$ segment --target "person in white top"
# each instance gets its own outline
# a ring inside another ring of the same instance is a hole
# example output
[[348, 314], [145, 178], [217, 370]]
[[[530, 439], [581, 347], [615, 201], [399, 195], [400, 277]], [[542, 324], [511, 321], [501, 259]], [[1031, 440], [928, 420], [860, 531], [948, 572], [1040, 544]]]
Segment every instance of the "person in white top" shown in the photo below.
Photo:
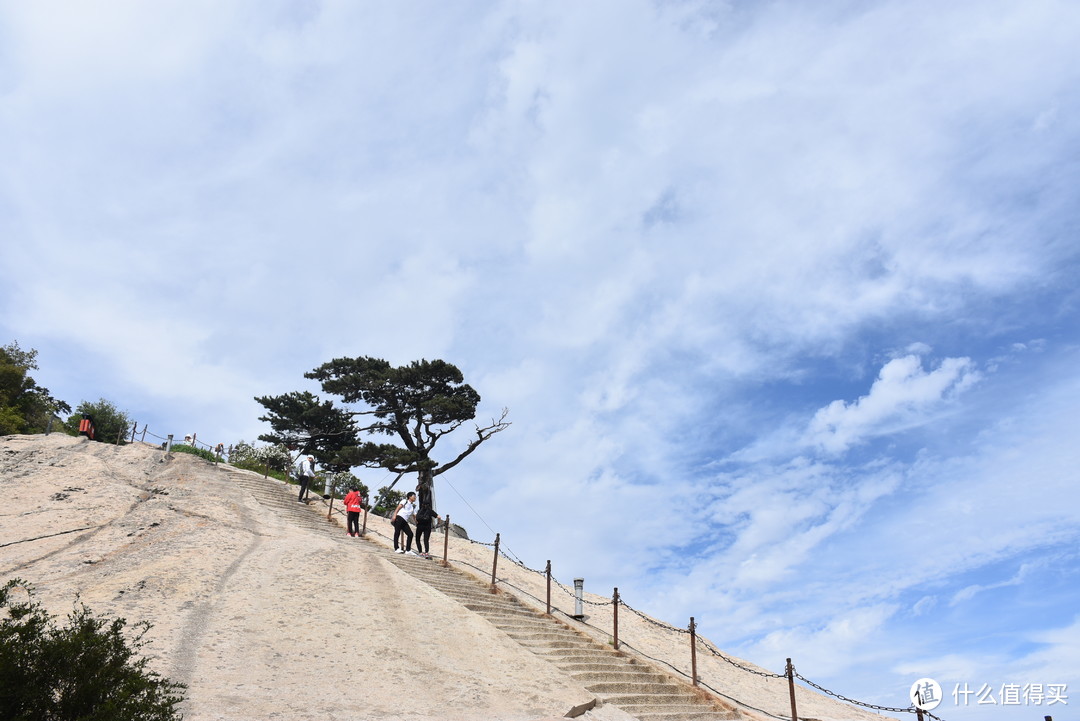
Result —
[[[412, 555], [419, 555], [412, 551], [413, 533], [407, 520], [416, 513], [417, 508], [415, 492], [409, 492], [404, 500], [397, 507], [391, 519], [394, 530], [393, 543], [395, 552]], [[403, 549], [399, 544], [399, 539], [403, 533], [406, 537]]]
[[314, 456], [308, 455], [301, 460], [297, 467], [297, 475], [300, 488], [298, 496], [298, 502], [307, 504], [306, 496], [309, 486], [315, 475], [314, 466]]

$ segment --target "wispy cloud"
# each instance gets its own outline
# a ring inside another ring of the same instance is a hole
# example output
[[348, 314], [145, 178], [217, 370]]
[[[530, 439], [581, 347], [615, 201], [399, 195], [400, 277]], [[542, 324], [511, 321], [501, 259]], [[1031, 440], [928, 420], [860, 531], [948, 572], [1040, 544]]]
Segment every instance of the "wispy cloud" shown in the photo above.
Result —
[[838, 399], [817, 412], [809, 425], [806, 436], [807, 443], [833, 453], [843, 452], [866, 438], [890, 433], [927, 422], [931, 413], [947, 401], [954, 398], [978, 381], [979, 375], [969, 358], [947, 358], [937, 368], [929, 372], [923, 370], [921, 359], [913, 354], [890, 361], [883, 367], [868, 394], [851, 403]]

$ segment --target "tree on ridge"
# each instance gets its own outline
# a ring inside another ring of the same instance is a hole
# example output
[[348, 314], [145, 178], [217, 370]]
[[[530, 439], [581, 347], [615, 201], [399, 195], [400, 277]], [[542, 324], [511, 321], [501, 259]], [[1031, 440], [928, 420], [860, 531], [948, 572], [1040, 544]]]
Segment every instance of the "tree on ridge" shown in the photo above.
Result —
[[[368, 357], [335, 359], [305, 374], [307, 378], [319, 381], [324, 392], [340, 397], [345, 404], [362, 406], [360, 410], [340, 409], [356, 426], [350, 444], [340, 447], [332, 457], [323, 461], [331, 464], [383, 468], [398, 475], [394, 483], [405, 474], [417, 473], [421, 512], [431, 513], [433, 478], [456, 466], [494, 435], [510, 426], [507, 409], [485, 426], [475, 425], [474, 437], [456, 457], [445, 463], [438, 462], [432, 455], [438, 441], [475, 418], [480, 393], [464, 382], [463, 373], [454, 365], [441, 360], [421, 360], [395, 368], [385, 360]], [[256, 398], [264, 407], [277, 409], [279, 423], [286, 424], [293, 418], [292, 429], [298, 429], [303, 418], [282, 413], [290, 408], [285, 400], [286, 396]], [[365, 436], [390, 436], [400, 443], [381, 443], [367, 440]]]
[[54, 415], [71, 412], [71, 408], [66, 402], [53, 398], [48, 389], [37, 385], [36, 381], [29, 375], [29, 371], [38, 369], [36, 349], [24, 350], [15, 341], [0, 348], [0, 435], [41, 433], [45, 431]]

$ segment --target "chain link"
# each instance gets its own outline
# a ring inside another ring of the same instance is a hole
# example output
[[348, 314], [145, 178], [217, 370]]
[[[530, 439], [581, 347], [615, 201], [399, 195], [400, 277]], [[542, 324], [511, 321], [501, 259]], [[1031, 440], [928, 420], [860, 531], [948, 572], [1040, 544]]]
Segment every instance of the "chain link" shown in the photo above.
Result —
[[721, 652], [710, 643], [697, 636], [697, 639], [705, 649], [718, 658], [743, 671], [766, 678], [784, 678], [784, 675], [752, 668], [739, 663]]
[[[915, 706], [910, 706], [906, 708], [888, 707], [859, 701], [834, 692], [819, 685], [799, 674], [792, 665], [791, 669], [793, 676], [819, 691], [843, 701], [854, 705], [874, 710], [896, 713], [916, 713]], [[924, 711], [924, 714], [937, 721], [944, 721], [944, 719]]]
[[666, 623], [658, 621], [646, 615], [640, 611], [630, 606], [620, 599], [619, 604], [639, 617], [646, 622], [656, 627], [684, 634], [689, 634], [688, 630], [674, 627]]

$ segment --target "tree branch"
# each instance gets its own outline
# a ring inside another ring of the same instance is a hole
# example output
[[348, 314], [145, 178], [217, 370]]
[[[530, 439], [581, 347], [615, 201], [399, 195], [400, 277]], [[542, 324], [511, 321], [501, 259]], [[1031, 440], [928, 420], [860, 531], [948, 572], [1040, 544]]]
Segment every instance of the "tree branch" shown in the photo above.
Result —
[[476, 426], [476, 432], [477, 438], [469, 443], [467, 447], [459, 456], [449, 463], [440, 466], [432, 472], [432, 475], [438, 475], [451, 469], [458, 464], [484, 442], [495, 434], [504, 430], [513, 424], [505, 420], [509, 412], [509, 408], [503, 408], [501, 415], [498, 421], [493, 419], [491, 424], [483, 428]]

